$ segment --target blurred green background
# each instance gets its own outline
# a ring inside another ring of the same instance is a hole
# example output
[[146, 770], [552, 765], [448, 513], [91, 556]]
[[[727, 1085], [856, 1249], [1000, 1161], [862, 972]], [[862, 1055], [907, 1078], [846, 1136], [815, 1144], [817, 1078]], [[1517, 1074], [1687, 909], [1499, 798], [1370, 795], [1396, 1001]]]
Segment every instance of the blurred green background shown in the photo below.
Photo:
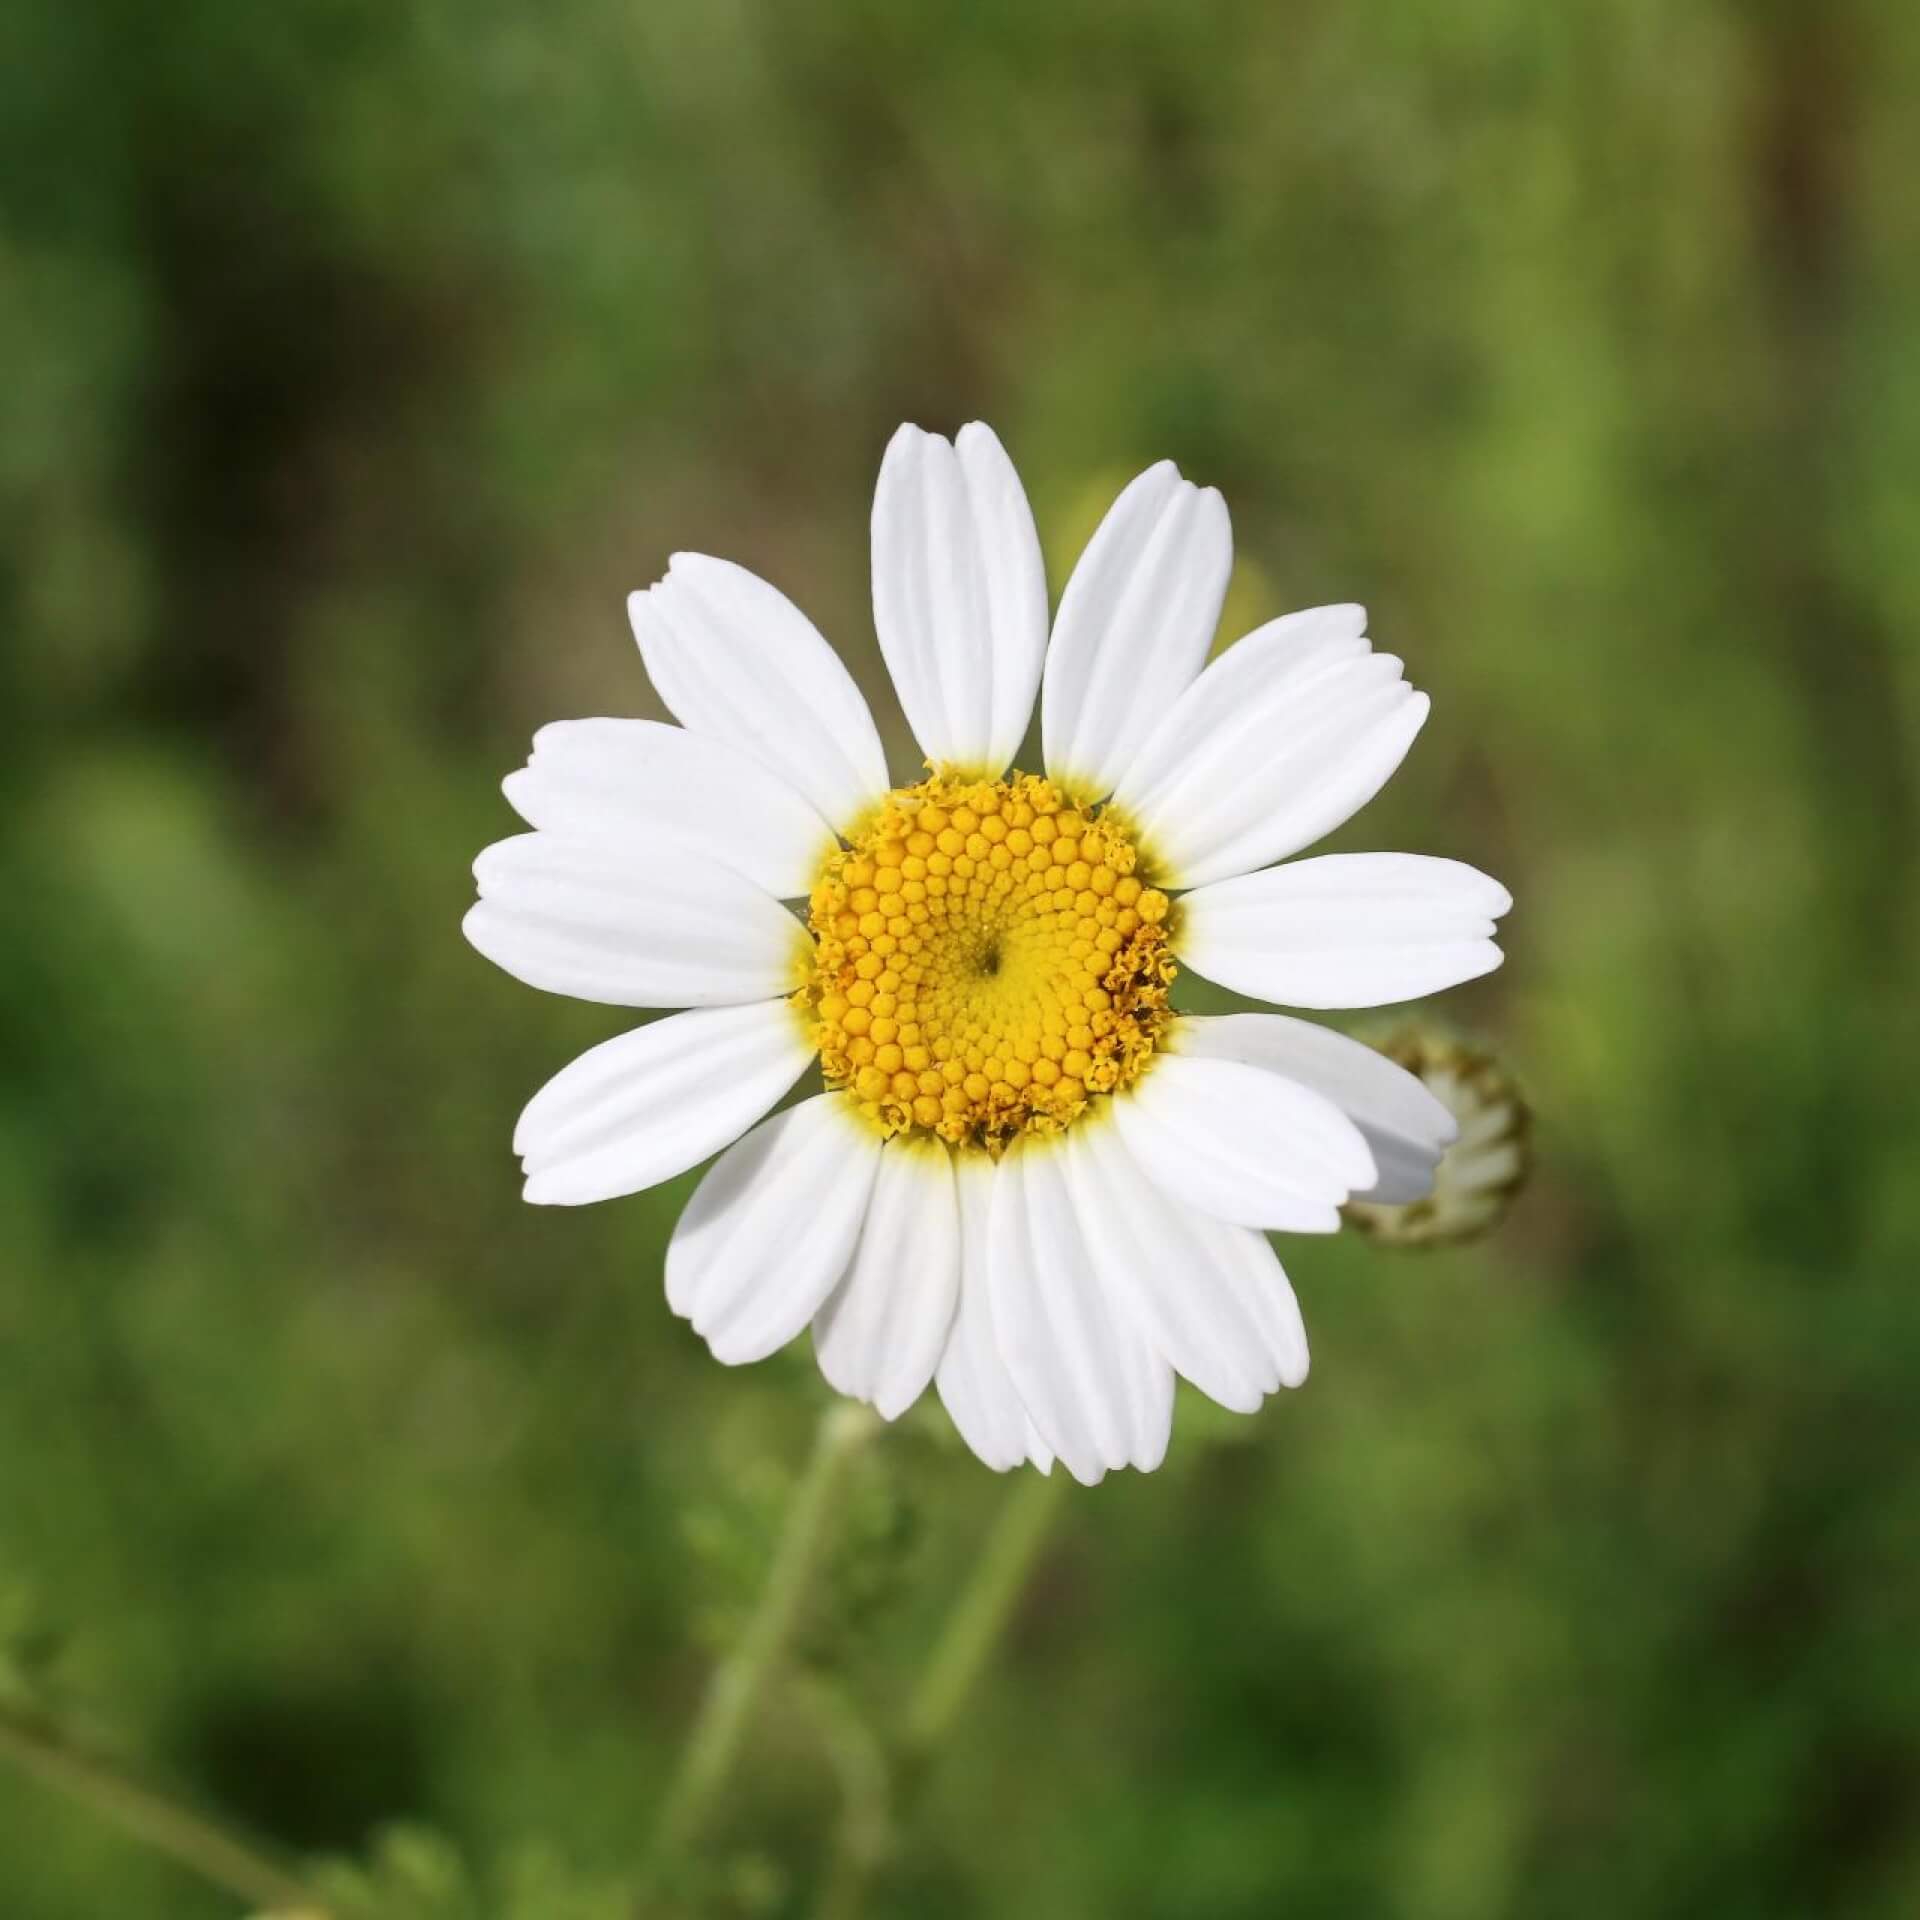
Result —
[[[875, 1913], [1097, 1920], [1326, 1916], [1909, 1915], [1920, 1910], [1920, 1127], [1914, 831], [1920, 656], [1920, 16], [1908, 5], [1462, 0], [1424, 5], [496, 0], [12, 1], [0, 19], [0, 1041], [0, 1596], [63, 1629], [74, 1711], [160, 1774], [293, 1852], [359, 1852], [395, 1816], [431, 1824], [491, 1874], [536, 1842], [589, 1876], [630, 1862], [820, 1396], [805, 1352], [730, 1374], [664, 1308], [660, 1250], [687, 1187], [577, 1213], [524, 1208], [507, 1142], [524, 1098], [624, 1015], [545, 998], [490, 970], [458, 937], [473, 852], [514, 825], [495, 785], [549, 717], [653, 711], [621, 606], [681, 546], [738, 558], [786, 587], [876, 685], [864, 542], [873, 473], [893, 425], [994, 421], [1029, 481], [1057, 587], [1105, 488], [1162, 455], [1227, 492], [1240, 556], [1239, 619], [1356, 597], [1436, 707], [1402, 777], [1338, 842], [1463, 856], [1513, 885], [1508, 967], [1443, 1010], [1505, 1055], [1538, 1107], [1539, 1173], [1499, 1238], [1428, 1258], [1309, 1240], [1284, 1246], [1314, 1341], [1314, 1379], [1246, 1423], [1184, 1407], [1169, 1467], [1070, 1495], [996, 1667], [947, 1746]], [[861, 1595], [819, 1657], [883, 1727], [1010, 1490], [946, 1442], [937, 1410], [886, 1436], [864, 1471]], [[0, 1773], [0, 1906], [11, 1919], [215, 1920], [235, 1907], [14, 1773]], [[807, 1717], [775, 1699], [717, 1837], [722, 1912], [808, 1913], [835, 1791]]]

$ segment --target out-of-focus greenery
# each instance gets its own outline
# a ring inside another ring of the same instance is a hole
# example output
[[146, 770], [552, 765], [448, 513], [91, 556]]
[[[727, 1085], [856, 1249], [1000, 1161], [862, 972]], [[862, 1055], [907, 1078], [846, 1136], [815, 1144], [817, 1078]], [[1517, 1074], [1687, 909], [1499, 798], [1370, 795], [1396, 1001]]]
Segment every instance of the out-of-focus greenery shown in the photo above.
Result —
[[[1436, 707], [1403, 776], [1338, 842], [1464, 856], [1513, 884], [1508, 967], [1445, 1010], [1505, 1055], [1538, 1107], [1539, 1176], [1499, 1239], [1431, 1258], [1309, 1240], [1285, 1247], [1316, 1345], [1313, 1381], [1249, 1422], [1184, 1408], [1169, 1467], [1072, 1494], [998, 1664], [946, 1748], [875, 1912], [926, 1917], [1897, 1915], [1920, 1910], [1920, 1139], [1914, 771], [1920, 759], [1920, 13], [1864, 0], [1433, 0], [1429, 5], [620, 0], [11, 2], [0, 19], [0, 1356], [0, 1583], [65, 1633], [64, 1687], [129, 1752], [290, 1851], [365, 1854], [386, 1821], [420, 1822], [493, 1877], [550, 1857], [585, 1886], [630, 1862], [821, 1395], [803, 1349], [745, 1374], [720, 1370], [660, 1298], [662, 1240], [689, 1186], [577, 1213], [523, 1208], [507, 1143], [522, 1100], [622, 1015], [547, 999], [490, 970], [458, 938], [472, 852], [512, 828], [495, 786], [548, 717], [652, 710], [620, 604], [681, 546], [737, 557], [790, 590], [878, 686], [865, 580], [868, 491], [891, 426], [993, 420], [1029, 479], [1058, 587], [1097, 488], [1161, 455], [1226, 490], [1246, 573], [1242, 615], [1359, 597]], [[926, 1413], [873, 1450], [860, 1525], [906, 1558], [820, 1656], [883, 1726], [1007, 1494]], [[0, 1906], [12, 1920], [210, 1920], [233, 1906], [18, 1777], [0, 1774]], [[776, 1698], [717, 1837], [727, 1912], [807, 1912], [835, 1799], [815, 1724]]]

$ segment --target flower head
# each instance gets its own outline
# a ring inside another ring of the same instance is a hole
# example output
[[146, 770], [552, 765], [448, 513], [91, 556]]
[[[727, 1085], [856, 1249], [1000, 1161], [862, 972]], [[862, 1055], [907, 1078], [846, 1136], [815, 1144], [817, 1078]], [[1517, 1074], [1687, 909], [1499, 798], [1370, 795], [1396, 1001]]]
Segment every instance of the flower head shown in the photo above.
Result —
[[1381, 1052], [1415, 1076], [1452, 1114], [1459, 1132], [1421, 1188], [1397, 1204], [1376, 1196], [1353, 1199], [1344, 1211], [1351, 1222], [1383, 1245], [1439, 1248], [1482, 1238], [1500, 1224], [1528, 1177], [1531, 1159], [1529, 1109], [1517, 1086], [1495, 1056], [1426, 1027], [1409, 1024], [1380, 1042]]
[[[883, 653], [927, 772], [895, 788], [867, 705], [824, 638], [777, 589], [731, 563], [683, 553], [629, 609], [646, 670], [679, 725], [600, 719], [547, 726], [505, 791], [533, 831], [483, 852], [467, 937], [530, 985], [616, 1005], [686, 1009], [591, 1049], [533, 1098], [515, 1135], [531, 1201], [575, 1204], [635, 1192], [720, 1153], [677, 1224], [667, 1256], [667, 1299], [729, 1364], [764, 1358], [808, 1327], [830, 1383], [895, 1418], [932, 1382], [973, 1451], [995, 1468], [1060, 1459], [1083, 1481], [1164, 1456], [1175, 1372], [1237, 1411], [1306, 1376], [1306, 1337], [1267, 1230], [1332, 1232], [1351, 1197], [1396, 1201], [1423, 1193], [1456, 1125], [1419, 1080], [1356, 1041], [1284, 1014], [1180, 1015], [1169, 996], [1183, 968], [1251, 998], [1312, 1009], [1382, 1006], [1489, 972], [1507, 891], [1459, 862], [1384, 853], [1289, 860], [1368, 801], [1398, 765], [1428, 711], [1352, 605], [1314, 609], [1263, 625], [1207, 664], [1232, 559], [1225, 504], [1162, 462], [1125, 487], [1075, 567], [1050, 628], [1039, 543], [1023, 489], [996, 436], [976, 423], [952, 441], [903, 426], [887, 450], [873, 512], [873, 599]], [[1011, 769], [1039, 695], [1043, 771]], [[826, 1090], [771, 1113], [816, 1058]]]

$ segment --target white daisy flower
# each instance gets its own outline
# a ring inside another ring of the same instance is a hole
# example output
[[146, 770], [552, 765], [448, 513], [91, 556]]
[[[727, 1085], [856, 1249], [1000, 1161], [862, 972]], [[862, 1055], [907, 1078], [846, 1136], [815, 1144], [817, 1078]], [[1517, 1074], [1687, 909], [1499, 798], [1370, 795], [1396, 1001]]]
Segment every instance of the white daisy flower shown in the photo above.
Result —
[[[1176, 1374], [1241, 1412], [1308, 1371], [1301, 1315], [1266, 1231], [1333, 1232], [1350, 1196], [1396, 1201], [1422, 1193], [1456, 1126], [1418, 1080], [1354, 1040], [1279, 1013], [1187, 1018], [1168, 999], [1181, 968], [1260, 1000], [1313, 1009], [1372, 1007], [1424, 995], [1491, 971], [1507, 890], [1459, 862], [1386, 852], [1288, 861], [1371, 799], [1402, 759], [1429, 706], [1369, 644], [1359, 606], [1317, 608], [1263, 625], [1207, 664], [1232, 559], [1225, 503], [1163, 461], [1124, 488], [1075, 567], [1050, 628], [1040, 545], [1022, 486], [996, 435], [977, 422], [950, 441], [904, 425], [886, 450], [871, 521], [874, 616], [884, 659], [931, 774], [894, 787], [868, 705], [822, 635], [779, 590], [730, 562], [684, 553], [628, 607], [647, 673], [680, 725], [604, 718], [548, 725], [505, 792], [533, 831], [486, 850], [465, 932], [479, 951], [532, 986], [615, 1005], [688, 1009], [592, 1048], [533, 1098], [515, 1135], [531, 1202], [579, 1204], [640, 1191], [720, 1153], [676, 1225], [666, 1260], [667, 1300], [729, 1365], [765, 1358], [809, 1326], [831, 1385], [897, 1418], [933, 1383], [970, 1448], [994, 1469], [1059, 1460], [1082, 1482], [1164, 1457]], [[1039, 693], [1043, 773], [1010, 771]], [[817, 1057], [827, 1089], [766, 1117]]]

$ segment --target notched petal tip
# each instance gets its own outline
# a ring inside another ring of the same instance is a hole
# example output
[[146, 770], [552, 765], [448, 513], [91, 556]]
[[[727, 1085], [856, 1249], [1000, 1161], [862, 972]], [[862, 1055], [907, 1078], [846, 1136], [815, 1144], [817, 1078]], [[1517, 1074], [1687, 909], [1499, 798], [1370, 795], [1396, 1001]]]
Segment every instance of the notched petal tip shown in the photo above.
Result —
[[1004, 445], [994, 428], [986, 421], [974, 420], [962, 425], [955, 437], [955, 445], [963, 453], [977, 445], [984, 451], [996, 451], [1004, 456]]

